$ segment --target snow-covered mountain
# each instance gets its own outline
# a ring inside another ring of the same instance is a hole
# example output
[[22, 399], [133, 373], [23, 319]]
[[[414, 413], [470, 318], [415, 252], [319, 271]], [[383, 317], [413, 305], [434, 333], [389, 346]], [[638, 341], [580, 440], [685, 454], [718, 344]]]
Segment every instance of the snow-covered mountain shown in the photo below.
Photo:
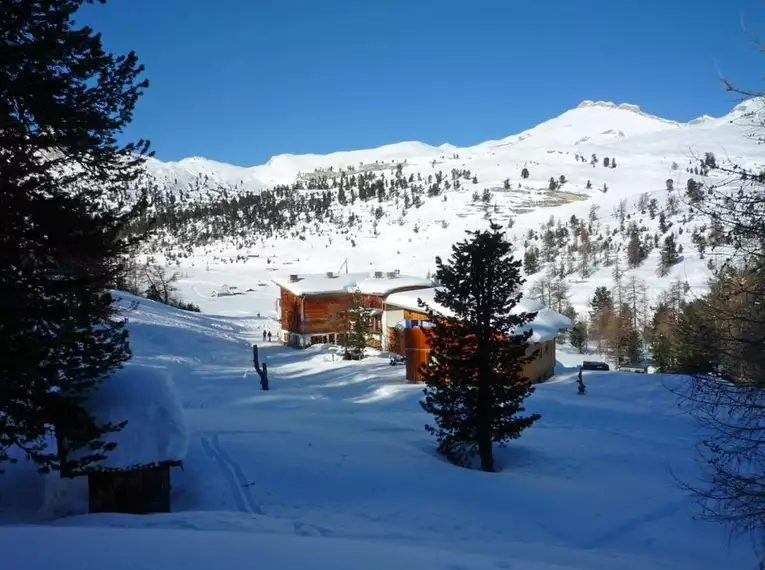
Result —
[[[300, 155], [286, 154], [274, 156], [264, 165], [241, 167], [193, 156], [176, 162], [165, 162], [155, 159], [148, 160], [147, 169], [152, 176], [166, 183], [182, 187], [201, 177], [207, 177], [209, 185], [220, 184], [251, 190], [259, 190], [281, 183], [290, 183], [298, 174], [331, 167], [337, 169], [373, 163], [405, 162], [409, 165], [423, 165], [458, 154], [461, 162], [487, 160], [492, 156], [513, 162], [535, 160], [539, 152], [562, 151], [587, 153], [613, 146], [640, 152], [640, 146], [647, 141], [660, 141], [663, 153], [682, 159], [686, 156], [689, 142], [704, 148], [712, 146], [724, 147], [730, 145], [737, 150], [741, 148], [740, 133], [730, 123], [760, 109], [762, 103], [752, 100], [739, 104], [726, 116], [719, 118], [704, 115], [684, 124], [643, 112], [638, 105], [585, 100], [576, 107], [521, 133], [463, 148], [446, 143], [437, 147], [414, 141], [391, 144], [372, 149], [335, 152], [327, 155], [307, 154]], [[745, 152], [753, 151], [753, 147], [744, 145]]]
[[[542, 261], [539, 272], [527, 275], [529, 286], [549, 268], [556, 267], [572, 284], [574, 306], [582, 310], [596, 285], [609, 284], [614, 260], [626, 265], [626, 250], [631, 233], [637, 232], [648, 250], [637, 271], [656, 294], [678, 278], [697, 288], [705, 285], [710, 257], [698, 255], [694, 235], [704, 230], [709, 221], [689, 215], [684, 193], [690, 178], [701, 186], [722, 182], [717, 173], [699, 166], [706, 153], [712, 153], [718, 163], [732, 162], [757, 169], [765, 167], [758, 141], [751, 139], [753, 119], [763, 111], [761, 100], [741, 102], [722, 118], [704, 116], [684, 124], [645, 113], [637, 105], [587, 101], [559, 116], [518, 134], [464, 148], [445, 144], [437, 147], [418, 142], [404, 142], [373, 149], [338, 152], [326, 155], [280, 155], [259, 166], [243, 168], [192, 157], [173, 164], [151, 160], [147, 172], [163, 182], [168, 192], [184, 191], [182, 205], [188, 209], [197, 201], [209, 204], [209, 208], [180, 214], [152, 244], [151, 251], [192, 272], [197, 268], [213, 269], [223, 263], [233, 265], [226, 280], [246, 287], [255, 276], [248, 271], [335, 271], [346, 258], [352, 271], [397, 269], [417, 276], [433, 270], [435, 255], [448, 255], [451, 244], [462, 238], [464, 230], [485, 227], [489, 219], [505, 224], [519, 255], [555, 237], [556, 249]], [[658, 248], [670, 233], [682, 248], [680, 260], [667, 275], [657, 280]], [[221, 192], [227, 197], [257, 194], [281, 184], [283, 190], [259, 200], [220, 203]], [[594, 258], [588, 261], [578, 242], [584, 229], [594, 245]]]

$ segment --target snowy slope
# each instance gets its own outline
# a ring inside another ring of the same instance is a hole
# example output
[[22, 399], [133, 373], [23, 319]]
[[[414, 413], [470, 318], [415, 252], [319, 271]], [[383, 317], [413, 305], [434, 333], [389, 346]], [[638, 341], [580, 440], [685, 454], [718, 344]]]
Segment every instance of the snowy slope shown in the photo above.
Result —
[[[581, 358], [561, 351], [556, 380], [539, 386], [527, 405], [544, 419], [497, 455], [502, 473], [487, 474], [451, 466], [435, 454], [433, 441], [422, 428], [428, 419], [418, 404], [422, 387], [405, 384], [403, 367], [391, 367], [382, 356], [359, 362], [339, 361], [324, 347], [298, 351], [274, 345], [261, 349], [269, 367], [272, 391], [262, 392], [251, 366], [249, 342], [275, 323], [266, 318], [208, 316], [181, 312], [143, 299], [127, 315], [134, 353], [141, 363], [165, 366], [182, 403], [190, 439], [183, 470], [173, 470], [173, 514], [145, 516], [86, 515], [87, 497], [82, 479], [71, 482], [35, 474], [23, 461], [0, 479], [0, 548], [8, 567], [35, 570], [59, 566], [62, 557], [84, 567], [147, 569], [167, 566], [189, 570], [220, 568], [355, 568], [386, 569], [522, 568], [526, 570], [642, 570], [743, 568], [753, 563], [747, 545], [727, 545], [720, 527], [693, 520], [694, 503], [675, 486], [670, 470], [683, 478], [696, 475], [692, 450], [697, 436], [693, 423], [676, 408], [674, 398], [661, 383], [677, 381], [670, 377], [616, 373], [586, 373], [587, 396], [575, 395], [575, 365]], [[215, 299], [231, 314], [266, 313], [272, 301], [266, 296], [243, 295]], [[125, 307], [137, 299], [124, 295]]]
[[[528, 244], [540, 245], [540, 236], [550, 217], [566, 226], [572, 216], [585, 221], [595, 209], [598, 238], [611, 238], [625, 266], [626, 232], [613, 233], [620, 226], [615, 210], [624, 202], [628, 222], [636, 222], [648, 235], [674, 233], [683, 250], [682, 259], [665, 278], [657, 278], [659, 250], [652, 251], [641, 267], [628, 271], [624, 278], [634, 275], [646, 282], [651, 300], [676, 280], [686, 281], [697, 293], [707, 287], [709, 257], [702, 259], [691, 240], [693, 231], [702, 229], [708, 220], [688, 215], [682, 194], [690, 177], [703, 184], [721, 183], [719, 175], [699, 176], [687, 171], [707, 152], [714, 152], [719, 162], [732, 161], [746, 166], [764, 167], [759, 145], [750, 138], [749, 115], [763, 111], [761, 101], [748, 101], [736, 106], [727, 116], [680, 123], [646, 114], [635, 105], [585, 101], [580, 106], [523, 133], [461, 149], [447, 144], [437, 147], [411, 141], [373, 149], [320, 155], [279, 155], [260, 167], [242, 168], [193, 159], [172, 165], [151, 164], [148, 170], [197, 174], [202, 170], [241, 189], [263, 189], [274, 183], [289, 184], [300, 178], [310, 193], [310, 174], [336, 176], [342, 168], [348, 173], [368, 170], [392, 180], [399, 164], [404, 177], [426, 180], [442, 172], [450, 182], [453, 171], [470, 171], [470, 175], [435, 197], [425, 197], [421, 206], [405, 208], [401, 198], [334, 207], [334, 222], [299, 223], [279, 236], [257, 237], [257, 226], [221, 238], [203, 247], [192, 247], [169, 232], [151, 249], [161, 262], [164, 256], [184, 277], [180, 285], [184, 299], [225, 315], [227, 299], [210, 299], [210, 294], [225, 284], [257, 289], [257, 294], [275, 298], [277, 289], [271, 282], [273, 275], [337, 271], [346, 259], [350, 273], [396, 270], [423, 278], [435, 269], [434, 256], [448, 256], [451, 245], [464, 236], [464, 230], [486, 227], [490, 219], [506, 226], [519, 256]], [[598, 265], [588, 277], [568, 274], [573, 306], [582, 312], [597, 285], [611, 285], [612, 266]], [[679, 204], [676, 214], [666, 216], [673, 225], [668, 233], [659, 232], [659, 217], [652, 218], [638, 207], [641, 197], [656, 200], [660, 210], [668, 211], [667, 179], [672, 181]], [[549, 191], [549, 181], [563, 176], [567, 182], [556, 191]], [[528, 288], [548, 269], [546, 265], [539, 274], [528, 276]], [[603, 158], [616, 159], [617, 168], [604, 168]], [[352, 213], [359, 221], [353, 228], [343, 225]], [[522, 168], [529, 169], [529, 178], [521, 178]], [[528, 231], [537, 233], [534, 240], [528, 241]]]

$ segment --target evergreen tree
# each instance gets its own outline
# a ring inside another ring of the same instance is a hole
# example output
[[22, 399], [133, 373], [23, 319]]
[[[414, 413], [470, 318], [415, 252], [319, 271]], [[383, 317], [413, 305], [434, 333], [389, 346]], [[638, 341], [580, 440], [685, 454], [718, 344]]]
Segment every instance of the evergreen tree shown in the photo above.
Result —
[[529, 177], [530, 173], [528, 169], [529, 168], [524, 167], [521, 172], [521, 176], [523, 179], [527, 179]]
[[[58, 470], [67, 475], [104, 457], [115, 445], [103, 441], [106, 434], [120, 429], [124, 423], [97, 423], [82, 404], [100, 382], [130, 358], [128, 336], [109, 289], [121, 280], [126, 256], [135, 240], [125, 238], [144, 203], [129, 197], [139, 194], [134, 184], [148, 146], [144, 141], [120, 147], [115, 138], [131, 120], [134, 104], [147, 86], [135, 54], [117, 57], [103, 51], [100, 36], [87, 27], [77, 27], [72, 19], [82, 0], [4, 2], [0, 28], [0, 215], [0, 354], [0, 418], [0, 462], [8, 459], [7, 449], [17, 445], [43, 471]], [[54, 436], [57, 447], [52, 452], [46, 441]]]
[[614, 303], [612, 295], [606, 286], [598, 286], [595, 291], [593, 297], [590, 302], [590, 335], [598, 344], [598, 352], [603, 353], [611, 324], [614, 319]]
[[538, 272], [540, 268], [539, 259], [539, 249], [533, 245], [525, 250], [524, 255], [523, 264], [524, 272], [528, 275], [532, 275]]
[[352, 299], [352, 304], [348, 312], [347, 320], [348, 326], [344, 339], [343, 345], [345, 349], [344, 356], [345, 360], [360, 360], [364, 358], [365, 352], [372, 327], [371, 320], [371, 311], [362, 305], [359, 291], [354, 291]]
[[[674, 373], [704, 376], [709, 375], [715, 375], [720, 372], [721, 357], [720, 352], [726, 349], [719, 333], [720, 325], [713, 321], [712, 313], [709, 309], [709, 301], [711, 297], [696, 299], [683, 305], [678, 319], [677, 334], [674, 347]], [[738, 362], [729, 362], [729, 370], [734, 371], [741, 364]], [[720, 374], [724, 378], [726, 373]], [[758, 333], [761, 338], [763, 333]]]
[[666, 219], [665, 213], [662, 210], [659, 214], [659, 229], [661, 234], [662, 234], [666, 233], [669, 229], [669, 225]]
[[660, 276], [666, 276], [669, 272], [670, 268], [679, 261], [679, 256], [674, 236], [674, 234], [671, 234], [666, 237], [661, 250], [658, 272]]
[[627, 247], [627, 256], [628, 266], [631, 268], [635, 268], [639, 266], [647, 255], [640, 239], [640, 234], [636, 227], [630, 229], [630, 235]]
[[628, 363], [638, 363], [642, 358], [642, 347], [643, 345], [640, 333], [637, 329], [630, 327], [625, 336], [625, 358]]
[[422, 302], [435, 326], [430, 335], [430, 359], [423, 369], [425, 384], [423, 409], [434, 416], [436, 427], [429, 425], [425, 428], [437, 438], [439, 452], [456, 464], [468, 466], [473, 455], [477, 452], [482, 471], [495, 471], [493, 443], [503, 446], [540, 418], [538, 414], [522, 416], [524, 399], [533, 393], [533, 387], [522, 371], [525, 364], [532, 360], [528, 343], [532, 330], [516, 334], [517, 329], [532, 321], [536, 313], [511, 313], [522, 297], [521, 262], [511, 257], [512, 247], [497, 224], [492, 223], [488, 231], [467, 232], [471, 238], [453, 245], [451, 258], [445, 263], [436, 257], [437, 277], [443, 288], [436, 293], [435, 302], [452, 314], [444, 316]]
[[588, 339], [588, 331], [586, 323], [582, 321], [577, 321], [569, 330], [569, 343], [578, 350], [579, 354], [583, 354], [587, 345]]
[[678, 315], [674, 307], [666, 302], [662, 301], [658, 305], [654, 314], [652, 325], [651, 340], [652, 361], [654, 366], [658, 372], [665, 373], [674, 372], [676, 369], [676, 358], [675, 351], [676, 337], [678, 332], [677, 321]]
[[651, 344], [652, 358], [652, 363], [657, 372], [662, 373], [667, 373], [673, 370], [673, 348], [671, 338], [666, 333], [660, 332], [653, 335]]
[[686, 196], [691, 205], [697, 204], [703, 200], [704, 195], [702, 187], [697, 181], [690, 177], [687, 182], [686, 189]]

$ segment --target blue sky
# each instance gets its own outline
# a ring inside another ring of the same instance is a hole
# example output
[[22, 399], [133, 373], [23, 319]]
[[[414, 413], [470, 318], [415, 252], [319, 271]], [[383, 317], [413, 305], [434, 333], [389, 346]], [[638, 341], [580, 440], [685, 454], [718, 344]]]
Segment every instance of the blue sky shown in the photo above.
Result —
[[107, 49], [120, 52], [136, 50], [152, 85], [138, 105], [134, 122], [124, 136], [149, 138], [158, 158], [167, 161], [195, 155], [246, 166], [263, 163], [277, 153], [319, 153], [372, 147], [409, 139], [464, 146], [517, 133], [574, 107], [585, 98], [639, 104], [645, 111], [678, 120], [689, 120], [702, 114], [723, 115], [735, 105], [735, 95], [725, 92], [719, 78], [721, 74], [753, 89], [761, 89], [764, 57], [756, 54], [749, 40], [765, 30], [765, 4], [760, 0], [231, 0], [110, 0], [108, 4], [84, 8], [77, 19], [102, 32]]

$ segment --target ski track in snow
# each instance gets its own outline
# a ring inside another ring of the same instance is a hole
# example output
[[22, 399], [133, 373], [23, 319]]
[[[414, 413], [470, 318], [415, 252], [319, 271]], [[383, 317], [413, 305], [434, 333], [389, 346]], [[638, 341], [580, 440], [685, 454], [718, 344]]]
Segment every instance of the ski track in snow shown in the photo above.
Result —
[[256, 504], [251, 494], [250, 489], [253, 482], [247, 480], [240, 468], [230, 457], [221, 446], [219, 440], [218, 435], [214, 433], [211, 437], [203, 436], [200, 439], [202, 446], [207, 456], [214, 460], [231, 488], [232, 496], [237, 506], [238, 510], [255, 514], [263, 514], [262, 510]]

